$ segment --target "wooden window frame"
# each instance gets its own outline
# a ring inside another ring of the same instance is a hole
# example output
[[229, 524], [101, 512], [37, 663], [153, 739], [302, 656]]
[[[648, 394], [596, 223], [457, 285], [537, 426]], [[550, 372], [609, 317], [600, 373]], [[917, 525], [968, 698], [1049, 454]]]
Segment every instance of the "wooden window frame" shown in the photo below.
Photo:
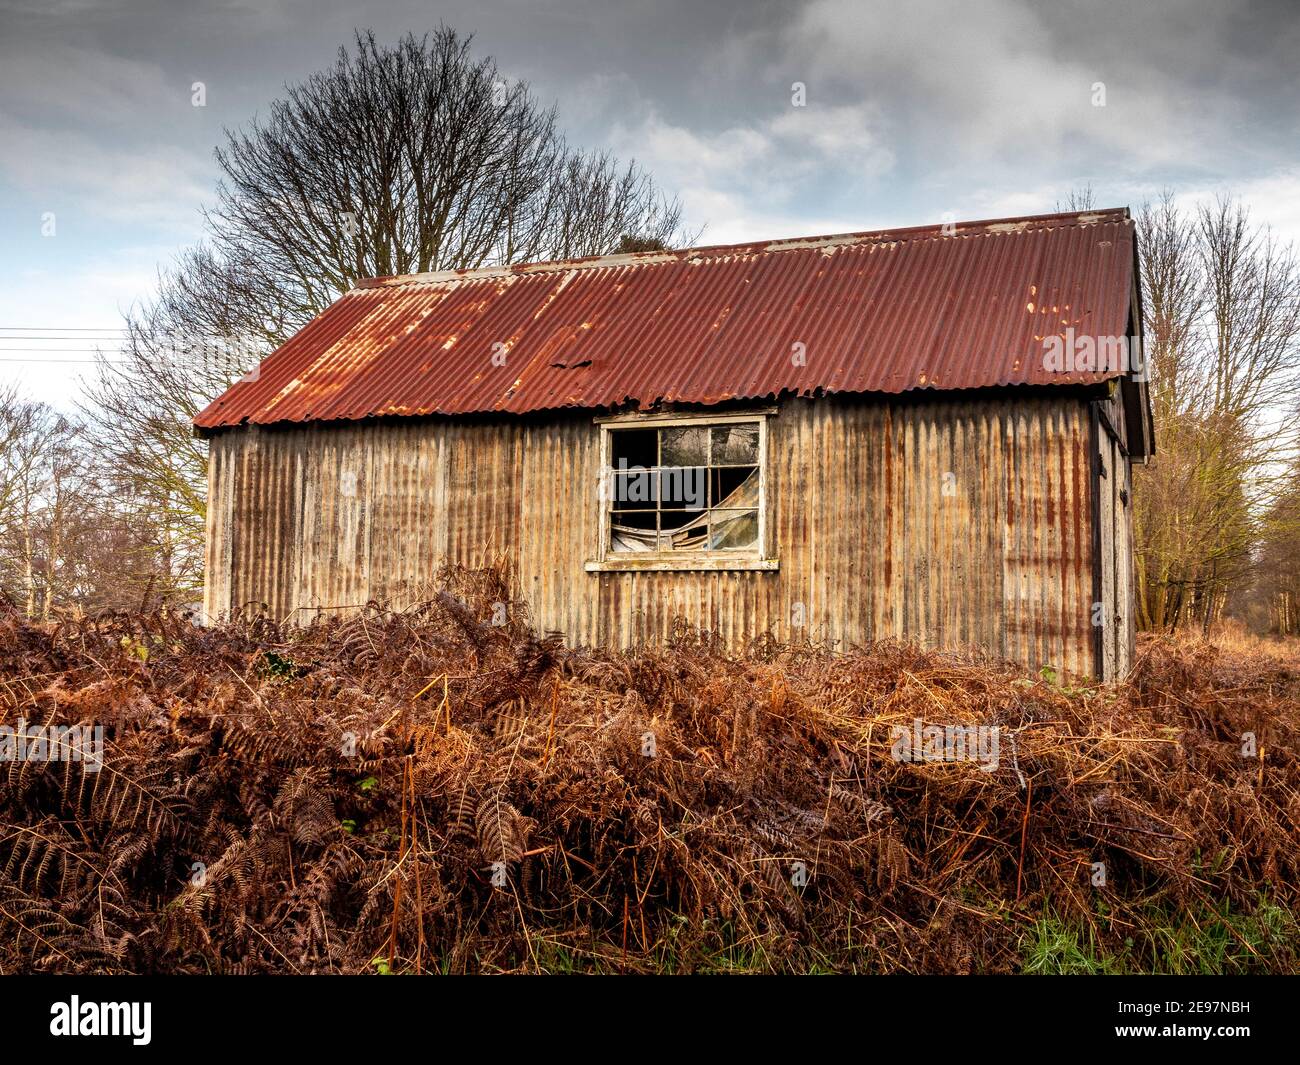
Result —
[[[627, 414], [595, 418], [594, 422], [600, 434], [598, 479], [599, 529], [594, 560], [584, 563], [587, 572], [762, 571], [776, 571], [780, 566], [770, 549], [767, 498], [768, 464], [768, 419], [774, 411], [765, 409], [730, 413]], [[623, 429], [652, 429], [756, 423], [758, 427], [758, 448], [759, 496], [757, 515], [758, 528], [756, 544], [752, 549], [675, 552], [618, 553], [610, 550], [611, 501], [606, 487], [611, 479], [611, 432]]]

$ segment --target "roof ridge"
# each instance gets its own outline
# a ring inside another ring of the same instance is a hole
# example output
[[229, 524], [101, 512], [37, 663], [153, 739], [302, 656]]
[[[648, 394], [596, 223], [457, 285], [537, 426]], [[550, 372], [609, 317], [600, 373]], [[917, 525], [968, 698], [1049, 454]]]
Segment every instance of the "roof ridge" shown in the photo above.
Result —
[[887, 244], [938, 238], [944, 239], [1057, 228], [1073, 225], [1084, 226], [1129, 220], [1129, 207], [1119, 207], [922, 225], [882, 230], [873, 230], [715, 245], [705, 245], [682, 249], [621, 253], [525, 263], [385, 276], [358, 279], [353, 290], [419, 284], [428, 284], [586, 269], [600, 269], [631, 265], [647, 265], [715, 259], [735, 255], [829, 248], [854, 244]]

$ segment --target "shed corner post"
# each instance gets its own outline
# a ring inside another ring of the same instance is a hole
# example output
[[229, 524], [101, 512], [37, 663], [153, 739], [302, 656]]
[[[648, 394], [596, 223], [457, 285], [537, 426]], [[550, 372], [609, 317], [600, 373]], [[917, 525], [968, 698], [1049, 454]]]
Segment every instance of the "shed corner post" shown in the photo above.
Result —
[[1104, 684], [1113, 678], [1106, 676], [1104, 643], [1105, 639], [1105, 625], [1096, 624], [1096, 605], [1103, 602], [1103, 542], [1102, 525], [1103, 513], [1101, 493], [1102, 460], [1100, 448], [1100, 421], [1099, 400], [1091, 400], [1088, 404], [1089, 415], [1090, 495], [1092, 573], [1092, 603], [1088, 605], [1089, 622], [1093, 630], [1094, 678]]

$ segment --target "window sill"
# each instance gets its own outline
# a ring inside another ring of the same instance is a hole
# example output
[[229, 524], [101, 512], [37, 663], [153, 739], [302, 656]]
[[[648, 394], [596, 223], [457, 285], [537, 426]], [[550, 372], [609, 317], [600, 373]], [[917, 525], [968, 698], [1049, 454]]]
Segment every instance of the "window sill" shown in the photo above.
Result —
[[750, 571], [773, 572], [779, 569], [779, 559], [705, 557], [701, 558], [681, 558], [659, 557], [652, 558], [622, 557], [585, 562], [586, 572], [667, 572], [690, 571]]

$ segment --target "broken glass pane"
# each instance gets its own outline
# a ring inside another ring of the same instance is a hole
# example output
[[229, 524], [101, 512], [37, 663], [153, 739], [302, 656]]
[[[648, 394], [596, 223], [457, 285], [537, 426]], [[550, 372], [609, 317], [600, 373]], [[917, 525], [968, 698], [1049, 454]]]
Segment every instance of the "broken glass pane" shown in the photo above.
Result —
[[756, 506], [758, 501], [757, 491], [758, 483], [757, 467], [715, 467], [710, 470], [709, 505], [731, 508], [748, 508]]
[[661, 450], [660, 463], [664, 466], [702, 466], [707, 464], [708, 429], [700, 427], [663, 428], [660, 440]]
[[758, 463], [758, 436], [759, 430], [756, 424], [744, 424], [716, 426], [712, 428], [712, 455], [711, 464], [716, 465], [744, 465]]
[[708, 537], [708, 523], [703, 517], [674, 531], [664, 530], [661, 534], [661, 550], [678, 552], [687, 551], [698, 551], [706, 548]]
[[716, 510], [711, 512], [710, 529], [708, 543], [709, 549], [742, 549], [756, 547], [758, 538], [758, 510], [733, 511], [727, 510]]
[[657, 539], [657, 513], [653, 511], [634, 511], [632, 512], [621, 512], [611, 515], [610, 532], [610, 549], [615, 552], [654, 552]]

